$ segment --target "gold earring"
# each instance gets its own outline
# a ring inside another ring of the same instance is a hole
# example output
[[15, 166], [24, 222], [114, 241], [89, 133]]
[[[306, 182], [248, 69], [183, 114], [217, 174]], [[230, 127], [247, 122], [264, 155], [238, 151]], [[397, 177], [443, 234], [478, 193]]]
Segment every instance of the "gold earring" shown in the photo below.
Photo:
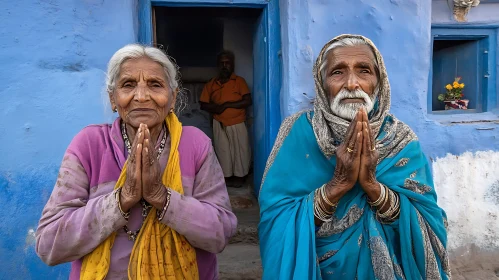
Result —
[[113, 109], [113, 112], [117, 112], [117, 108], [115, 106]]
[[174, 113], [174, 109], [172, 109], [174, 108], [170, 109], [170, 113]]

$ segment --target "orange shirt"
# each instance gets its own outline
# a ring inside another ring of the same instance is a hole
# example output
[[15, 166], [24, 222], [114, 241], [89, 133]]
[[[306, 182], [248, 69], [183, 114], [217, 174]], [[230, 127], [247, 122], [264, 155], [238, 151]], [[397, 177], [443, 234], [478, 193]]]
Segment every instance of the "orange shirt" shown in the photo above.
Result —
[[[200, 99], [201, 102], [209, 103], [222, 104], [226, 102], [233, 102], [242, 100], [243, 96], [250, 93], [249, 89], [244, 79], [244, 78], [238, 76], [233, 73], [228, 82], [222, 84], [215, 78], [211, 79], [204, 87]], [[241, 123], [246, 120], [246, 109], [227, 108], [221, 115], [214, 114], [214, 119], [220, 122], [225, 126], [229, 126]]]

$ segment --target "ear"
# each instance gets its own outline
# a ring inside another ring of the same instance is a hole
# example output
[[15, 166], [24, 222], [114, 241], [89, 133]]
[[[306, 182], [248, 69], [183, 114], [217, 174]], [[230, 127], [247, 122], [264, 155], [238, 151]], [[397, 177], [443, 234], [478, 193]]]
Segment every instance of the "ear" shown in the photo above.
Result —
[[117, 112], [115, 110], [117, 107], [114, 99], [114, 95], [113, 92], [108, 90], [108, 93], [111, 105], [111, 110], [112, 108], [113, 112]]

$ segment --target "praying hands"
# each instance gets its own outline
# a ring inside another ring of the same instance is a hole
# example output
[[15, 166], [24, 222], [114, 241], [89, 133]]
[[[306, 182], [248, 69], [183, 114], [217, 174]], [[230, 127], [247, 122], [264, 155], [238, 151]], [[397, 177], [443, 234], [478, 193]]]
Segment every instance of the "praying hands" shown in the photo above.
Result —
[[127, 169], [127, 178], [120, 194], [121, 209], [125, 212], [127, 212], [142, 199], [146, 201], [157, 209], [162, 209], [168, 192], [161, 182], [161, 175], [160, 168], [156, 153], [154, 152], [150, 132], [146, 124], [141, 124], [138, 130], [133, 143]]
[[[345, 140], [338, 148], [336, 152], [336, 167], [333, 178], [325, 187], [326, 195], [331, 202], [337, 203], [343, 195], [347, 193], [358, 182], [367, 195], [370, 201], [377, 201], [381, 194], [381, 186], [376, 178], [376, 171], [379, 155], [375, 146], [375, 138], [370, 127], [366, 110], [361, 108], [352, 121], [347, 131]], [[383, 211], [387, 210], [389, 203], [381, 206], [379, 210]]]

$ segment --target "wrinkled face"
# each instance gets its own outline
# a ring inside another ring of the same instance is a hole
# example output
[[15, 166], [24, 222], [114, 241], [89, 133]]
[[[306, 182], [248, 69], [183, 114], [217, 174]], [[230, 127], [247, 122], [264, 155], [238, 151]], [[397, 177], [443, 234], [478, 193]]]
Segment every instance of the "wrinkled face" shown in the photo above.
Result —
[[128, 124], [135, 128], [139, 127], [141, 123], [146, 124], [150, 129], [162, 124], [170, 110], [175, 103], [176, 93], [170, 89], [169, 82], [161, 65], [147, 57], [130, 59], [122, 64], [119, 75], [116, 81], [114, 92], [110, 93], [110, 100], [113, 106], [116, 107], [121, 118]]
[[221, 56], [218, 62], [219, 74], [221, 78], [229, 78], [231, 75], [233, 71], [233, 66], [234, 68], [233, 62], [230, 57], [226, 56]]
[[378, 80], [374, 63], [375, 59], [372, 50], [366, 44], [361, 46], [347, 47], [339, 47], [330, 51], [327, 56], [327, 64], [324, 78], [324, 84], [326, 92], [329, 96], [331, 110], [337, 115], [343, 118], [351, 120], [359, 109], [364, 106], [369, 113], [373, 108]]

